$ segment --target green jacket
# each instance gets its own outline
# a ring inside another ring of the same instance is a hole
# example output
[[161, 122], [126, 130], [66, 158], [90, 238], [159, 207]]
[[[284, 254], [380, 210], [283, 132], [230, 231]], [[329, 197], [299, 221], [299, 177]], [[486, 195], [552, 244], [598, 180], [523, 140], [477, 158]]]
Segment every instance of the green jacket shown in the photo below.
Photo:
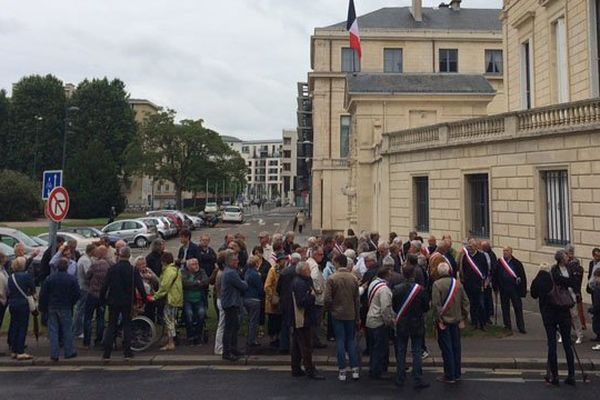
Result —
[[154, 295], [154, 299], [157, 300], [166, 297], [166, 302], [169, 306], [182, 308], [183, 304], [183, 292], [181, 275], [179, 270], [173, 263], [164, 267], [160, 279], [160, 284], [158, 292]]

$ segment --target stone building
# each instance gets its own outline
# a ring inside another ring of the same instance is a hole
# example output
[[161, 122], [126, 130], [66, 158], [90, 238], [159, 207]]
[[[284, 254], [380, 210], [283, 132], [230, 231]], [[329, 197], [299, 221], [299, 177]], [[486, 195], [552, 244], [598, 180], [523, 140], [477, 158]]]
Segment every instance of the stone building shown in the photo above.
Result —
[[396, 7], [384, 8], [359, 17], [363, 55], [361, 61], [350, 47], [344, 22], [315, 30], [311, 40], [311, 67], [308, 82], [312, 103], [312, 121], [314, 136], [312, 167], [312, 226], [327, 231], [376, 225], [385, 217], [385, 212], [378, 212], [374, 203], [389, 190], [378, 182], [387, 172], [377, 165], [375, 152], [384, 132], [388, 132], [503, 112], [507, 110], [503, 80], [502, 29], [499, 10], [461, 8], [461, 1], [453, 0], [449, 5], [438, 8], [423, 8], [420, 0], [414, 0], [412, 7]]
[[282, 135], [283, 140], [282, 145], [282, 168], [281, 172], [282, 178], [282, 203], [293, 205], [297, 204], [295, 196], [295, 192], [297, 172], [297, 139], [298, 135], [296, 130], [283, 130]]
[[[510, 112], [484, 117], [398, 130], [382, 128], [382, 140], [376, 142], [370, 162], [375, 166], [373, 175], [356, 179], [357, 199], [361, 191], [372, 192], [373, 181], [380, 190], [375, 198], [371, 219], [358, 217], [354, 227], [360, 229], [379, 229], [383, 235], [394, 230], [404, 236], [415, 228], [423, 235], [450, 233], [457, 241], [469, 236], [489, 239], [497, 250], [506, 245], [514, 247], [516, 257], [523, 261], [531, 273], [540, 262], [552, 263], [555, 250], [567, 244], [575, 245], [577, 255], [585, 261], [590, 258], [592, 249], [600, 245], [600, 119], [598, 43], [599, 0], [505, 0], [501, 16], [504, 45], [504, 73], [506, 109]], [[353, 128], [360, 138], [362, 127], [354, 121]]]

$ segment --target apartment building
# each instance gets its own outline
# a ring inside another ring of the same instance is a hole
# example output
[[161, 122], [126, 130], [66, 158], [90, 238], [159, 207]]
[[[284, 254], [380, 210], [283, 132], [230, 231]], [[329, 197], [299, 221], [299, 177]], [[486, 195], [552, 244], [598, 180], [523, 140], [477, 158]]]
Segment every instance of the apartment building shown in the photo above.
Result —
[[297, 150], [298, 146], [297, 141], [298, 136], [296, 130], [283, 130], [282, 135], [282, 150], [281, 154], [282, 160], [282, 200], [283, 204], [288, 204], [293, 205], [300, 204], [296, 198], [295, 189], [297, 185], [297, 166], [298, 154]]
[[504, 62], [500, 10], [461, 8], [461, 1], [455, 0], [438, 8], [423, 8], [420, 0], [414, 0], [411, 7], [390, 7], [377, 10], [358, 17], [362, 46], [362, 59], [349, 47], [345, 21], [328, 27], [316, 28], [311, 38], [311, 71], [308, 77], [314, 138], [312, 164], [312, 226], [327, 231], [344, 229], [350, 226], [368, 227], [381, 221], [385, 214], [377, 213], [376, 201], [390, 189], [377, 184], [379, 178], [388, 173], [377, 164], [376, 148], [386, 132], [498, 113], [508, 110], [504, 90]]

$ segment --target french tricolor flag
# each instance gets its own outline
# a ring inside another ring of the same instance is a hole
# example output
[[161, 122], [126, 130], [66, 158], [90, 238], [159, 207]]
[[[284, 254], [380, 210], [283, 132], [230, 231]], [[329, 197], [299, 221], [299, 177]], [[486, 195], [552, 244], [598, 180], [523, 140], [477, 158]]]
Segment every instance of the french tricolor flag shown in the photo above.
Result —
[[350, 34], [350, 48], [354, 49], [357, 53], [360, 59], [362, 56], [362, 51], [361, 47], [359, 27], [354, 4], [354, 0], [350, 0], [349, 4], [347, 24], [347, 29]]

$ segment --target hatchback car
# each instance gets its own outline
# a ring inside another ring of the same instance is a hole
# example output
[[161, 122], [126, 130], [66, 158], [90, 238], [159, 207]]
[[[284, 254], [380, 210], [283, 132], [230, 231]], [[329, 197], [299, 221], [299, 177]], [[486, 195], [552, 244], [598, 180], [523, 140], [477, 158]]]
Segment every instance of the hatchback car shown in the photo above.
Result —
[[6, 265], [10, 265], [14, 259], [15, 257], [15, 253], [13, 248], [9, 246], [2, 242], [0, 242], [0, 253], [5, 254], [3, 255], [7, 257]]
[[217, 213], [218, 211], [218, 207], [216, 202], [207, 202], [204, 209], [204, 213], [207, 214]]
[[[92, 238], [87, 238], [82, 235], [77, 233], [61, 231], [57, 233], [58, 236], [62, 236], [66, 241], [73, 240], [77, 241], [77, 245], [76, 249], [80, 254], [84, 254], [86, 249], [87, 245], [95, 242], [96, 240]], [[47, 242], [48, 242], [49, 238], [49, 233], [45, 233], [37, 236], [39, 238]]]
[[37, 271], [41, 262], [42, 254], [46, 249], [46, 247], [41, 245], [30, 237], [21, 231], [15, 229], [2, 227], [0, 230], [0, 241], [6, 245], [12, 248], [18, 243], [24, 244], [26, 256], [32, 253], [37, 250], [38, 254], [33, 261], [33, 266]]
[[[70, 232], [79, 234], [89, 239], [97, 239], [106, 234], [100, 230], [94, 227], [66, 227], [61, 229], [62, 232]], [[114, 247], [115, 243], [121, 238], [113, 235], [107, 235], [109, 240], [109, 244]]]
[[172, 237], [171, 235], [172, 231], [170, 226], [168, 222], [164, 217], [158, 216], [149, 217], [139, 218], [138, 220], [143, 222], [150, 226], [155, 226], [157, 230], [159, 235], [163, 240]]
[[229, 207], [225, 207], [222, 213], [222, 217], [221, 217], [223, 222], [236, 222], [241, 223], [244, 221], [244, 217], [243, 212], [241, 208], [236, 206], [227, 206]]
[[154, 227], [150, 227], [144, 222], [137, 220], [119, 220], [111, 223], [102, 228], [102, 232], [111, 235], [115, 235], [128, 242], [133, 244], [138, 247], [147, 247], [149, 243], [158, 237], [158, 232], [155, 226]]

